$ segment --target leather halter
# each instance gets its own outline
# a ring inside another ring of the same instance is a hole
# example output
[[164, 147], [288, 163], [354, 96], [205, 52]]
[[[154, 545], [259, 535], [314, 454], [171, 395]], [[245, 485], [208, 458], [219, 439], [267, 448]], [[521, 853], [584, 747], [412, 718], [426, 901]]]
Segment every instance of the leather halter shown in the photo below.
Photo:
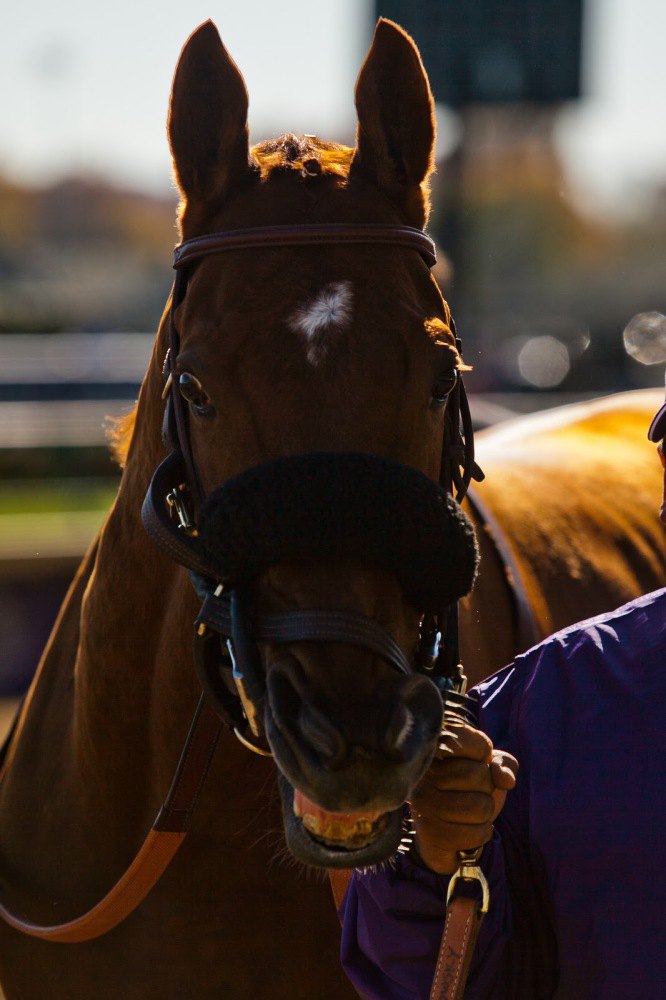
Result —
[[[169, 320], [169, 347], [165, 361], [165, 437], [173, 450], [155, 473], [142, 512], [145, 527], [160, 547], [196, 575], [192, 578], [204, 604], [195, 626], [195, 661], [200, 681], [223, 719], [238, 733], [245, 713], [255, 737], [259, 736], [255, 713], [252, 709], [253, 695], [259, 695], [258, 669], [251, 642], [236, 641], [250, 632], [245, 610], [247, 601], [233, 601], [209, 578], [195, 542], [196, 529], [183, 499], [179, 524], [177, 528], [163, 500], [168, 493], [177, 503], [179, 486], [184, 481], [196, 508], [204, 500], [189, 437], [187, 411], [174, 376], [180, 341], [174, 313], [185, 296], [192, 266], [209, 255], [250, 249], [342, 245], [390, 247], [417, 251], [428, 268], [436, 262], [435, 244], [423, 231], [402, 225], [335, 223], [273, 226], [214, 233], [184, 241], [174, 250], [175, 277]], [[271, 641], [288, 642], [307, 640], [353, 642], [371, 649], [400, 671], [409, 670], [408, 661], [385, 630], [364, 616], [316, 611], [272, 615], [270, 621], [255, 615], [252, 624], [255, 639], [270, 635]], [[471, 478], [483, 478], [474, 461], [472, 425], [464, 387], [459, 377], [448, 404], [439, 484], [448, 492], [455, 489], [457, 501], [465, 495]], [[436, 619], [424, 621], [417, 668], [425, 668], [446, 694], [463, 686], [457, 642], [457, 606], [452, 606]], [[231, 666], [244, 711], [219, 675], [225, 656], [220, 659], [219, 640], [211, 640], [210, 631], [233, 641], [226, 664], [227, 676]], [[247, 656], [233, 652], [233, 646], [240, 646]]]
[[[172, 296], [169, 326], [169, 349], [165, 366], [165, 435], [174, 450], [156, 471], [142, 511], [144, 523], [157, 544], [190, 570], [204, 604], [195, 625], [202, 656], [210, 639], [209, 628], [242, 644], [245, 619], [238, 609], [244, 598], [240, 593], [230, 602], [204, 578], [206, 567], [198, 559], [187, 532], [195, 533], [185, 508], [178, 505], [183, 472], [197, 501], [202, 498], [192, 454], [182, 399], [172, 379], [179, 341], [173, 315], [186, 290], [189, 265], [209, 254], [250, 248], [342, 244], [399, 246], [419, 252], [428, 266], [435, 264], [434, 243], [422, 232], [405, 226], [332, 224], [305, 226], [279, 226], [214, 234], [186, 241], [176, 248], [174, 265], [177, 275]], [[168, 795], [133, 863], [106, 896], [86, 913], [61, 925], [42, 926], [16, 916], [0, 903], [0, 917], [22, 933], [45, 940], [75, 943], [93, 939], [115, 927], [145, 899], [183, 842], [221, 730], [218, 704], [213, 708], [204, 693], [200, 699]], [[410, 663], [392, 638], [375, 623], [359, 615], [301, 611], [293, 618], [283, 615], [264, 616], [253, 620], [259, 637], [292, 642], [299, 636], [334, 641], [354, 641], [380, 654], [397, 670], [411, 672]], [[432, 617], [422, 625], [421, 668], [434, 674], [436, 667], [444, 667], [443, 692], [447, 713], [466, 719], [469, 710], [458, 655], [456, 607], [451, 606], [439, 622]], [[466, 493], [470, 478], [484, 478], [474, 461], [472, 426], [462, 380], [458, 379], [447, 408], [440, 483], [456, 487], [458, 501]], [[170, 523], [165, 512], [165, 484], [180, 518], [179, 528]], [[238, 732], [244, 745], [257, 749]], [[235, 729], [231, 710], [226, 721]], [[440, 647], [438, 627], [443, 633]]]

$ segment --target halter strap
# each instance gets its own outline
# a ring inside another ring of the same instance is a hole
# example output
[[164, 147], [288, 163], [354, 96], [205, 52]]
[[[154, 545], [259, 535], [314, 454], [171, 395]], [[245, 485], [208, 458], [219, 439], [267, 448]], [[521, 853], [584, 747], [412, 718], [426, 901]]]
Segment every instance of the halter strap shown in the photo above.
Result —
[[53, 925], [41, 925], [16, 915], [0, 903], [0, 917], [13, 928], [29, 936], [53, 942], [78, 943], [94, 939], [114, 928], [138, 907], [169, 865], [186, 836], [192, 815], [216, 747], [222, 726], [221, 720], [201, 695], [168, 794], [146, 838], [130, 866], [103, 899], [82, 915], [66, 922]]

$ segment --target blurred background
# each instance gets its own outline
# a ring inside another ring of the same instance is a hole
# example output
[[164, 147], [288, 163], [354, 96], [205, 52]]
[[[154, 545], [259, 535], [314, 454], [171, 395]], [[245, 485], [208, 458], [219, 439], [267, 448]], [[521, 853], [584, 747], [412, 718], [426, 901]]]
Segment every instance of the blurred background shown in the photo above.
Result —
[[438, 104], [438, 169], [430, 230], [443, 250], [437, 276], [453, 307], [473, 373], [468, 380], [477, 425], [588, 396], [663, 384], [666, 314], [666, 65], [663, 58], [666, 8], [661, 0], [417, 0], [254, 3], [118, 0], [114, 3], [33, 0], [5, 11], [0, 43], [0, 512], [0, 695], [23, 691], [35, 666], [70, 577], [113, 497], [119, 479], [105, 442], [106, 418], [127, 412], [134, 401], [170, 284], [176, 201], [164, 128], [171, 77], [182, 44], [196, 25], [210, 16], [245, 76], [251, 97], [250, 122], [253, 141], [288, 130], [354, 143], [353, 86], [379, 13], [410, 29], [420, 46]]

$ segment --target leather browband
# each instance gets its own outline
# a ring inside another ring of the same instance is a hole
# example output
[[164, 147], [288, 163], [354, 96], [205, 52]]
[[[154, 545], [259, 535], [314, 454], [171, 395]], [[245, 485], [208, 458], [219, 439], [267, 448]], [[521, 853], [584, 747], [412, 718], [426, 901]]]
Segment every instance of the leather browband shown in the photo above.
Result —
[[177, 270], [200, 257], [228, 250], [248, 249], [266, 246], [272, 248], [295, 246], [329, 246], [333, 244], [371, 244], [396, 245], [413, 249], [420, 253], [428, 267], [433, 267], [437, 260], [435, 244], [422, 230], [398, 224], [361, 224], [325, 223], [321, 224], [278, 225], [221, 232], [193, 238], [183, 242], [175, 248], [173, 266]]

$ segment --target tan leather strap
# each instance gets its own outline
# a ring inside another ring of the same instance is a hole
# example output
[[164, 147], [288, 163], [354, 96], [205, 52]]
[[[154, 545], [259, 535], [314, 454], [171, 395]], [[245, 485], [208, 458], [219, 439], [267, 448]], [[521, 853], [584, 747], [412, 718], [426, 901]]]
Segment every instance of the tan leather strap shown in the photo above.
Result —
[[462, 1000], [464, 993], [472, 956], [483, 916], [479, 900], [459, 895], [451, 900], [447, 906], [444, 930], [437, 961], [429, 1000]]
[[[445, 922], [432, 985], [430, 1000], [462, 1000], [469, 972], [472, 956], [484, 914], [479, 900], [459, 895], [449, 901], [446, 910]], [[328, 873], [336, 910], [339, 911], [352, 875], [352, 870], [346, 869], [335, 870], [329, 868]]]
[[353, 869], [328, 869], [328, 875], [337, 912], [339, 909], [343, 900], [353, 873]]
[[10, 926], [27, 935], [50, 941], [66, 943], [78, 943], [100, 936], [114, 927], [139, 905], [158, 880], [172, 859], [185, 837], [186, 833], [161, 833], [151, 829], [138, 854], [123, 876], [103, 899], [90, 910], [78, 918], [58, 925], [42, 926], [17, 917], [0, 904], [0, 915]]
[[185, 839], [191, 816], [209, 767], [219, 736], [222, 723], [218, 716], [201, 696], [167, 797], [153, 825], [133, 862], [120, 879], [104, 898], [91, 909], [76, 919], [56, 925], [42, 926], [17, 917], [0, 904], [0, 915], [9, 925], [27, 935], [54, 942], [77, 943], [96, 938], [115, 927], [140, 904], [159, 879]]

